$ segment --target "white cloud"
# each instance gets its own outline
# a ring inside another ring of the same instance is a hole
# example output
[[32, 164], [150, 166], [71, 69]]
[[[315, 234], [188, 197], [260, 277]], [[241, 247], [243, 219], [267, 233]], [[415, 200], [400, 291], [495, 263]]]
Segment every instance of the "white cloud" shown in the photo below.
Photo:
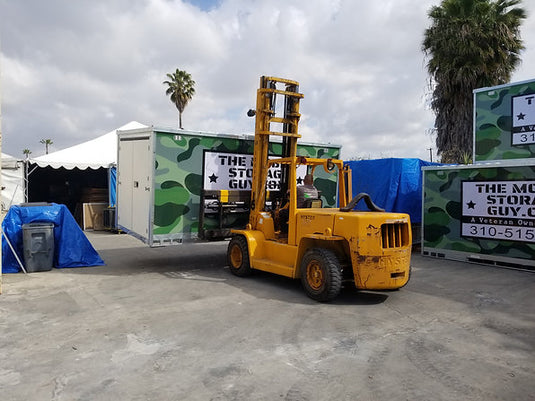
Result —
[[[376, 2], [333, 0], [200, 0], [115, 0], [104, 2], [57, 0], [0, 1], [2, 51], [3, 147], [9, 154], [20, 155], [23, 148], [30, 148], [37, 157], [43, 150], [39, 139], [51, 138], [58, 149], [92, 138], [133, 120], [157, 126], [177, 126], [177, 111], [165, 95], [165, 74], [179, 68], [189, 71], [196, 82], [196, 95], [186, 108], [183, 117], [185, 128], [213, 132], [252, 133], [255, 122], [244, 114], [254, 105], [260, 75], [273, 75], [298, 80], [305, 97], [301, 105], [302, 118], [300, 128], [304, 141], [343, 144], [343, 157], [419, 157], [427, 159], [434, 140], [428, 133], [435, 119], [425, 104], [427, 78], [421, 46], [422, 35], [428, 24], [427, 10], [439, 0], [395, 0]], [[514, 80], [532, 79], [535, 59], [535, 0], [525, 0], [523, 4], [530, 14], [522, 30], [527, 49]]]

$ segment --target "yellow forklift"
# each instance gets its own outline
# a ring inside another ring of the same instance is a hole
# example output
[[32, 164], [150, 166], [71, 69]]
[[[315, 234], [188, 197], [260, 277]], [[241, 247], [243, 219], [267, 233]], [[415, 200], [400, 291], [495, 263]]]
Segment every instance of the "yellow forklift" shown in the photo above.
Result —
[[[248, 115], [256, 117], [252, 185], [249, 221], [245, 228], [232, 230], [233, 237], [229, 243], [227, 257], [230, 271], [237, 276], [248, 276], [256, 269], [300, 280], [307, 294], [313, 299], [321, 302], [330, 301], [338, 295], [344, 282], [352, 281], [357, 289], [372, 290], [389, 290], [402, 288], [409, 280], [412, 237], [409, 215], [400, 213], [388, 213], [374, 204], [367, 194], [362, 193], [352, 198], [351, 183], [351, 171], [343, 165], [343, 160], [310, 158], [297, 156], [298, 124], [300, 118], [299, 103], [303, 96], [299, 91], [299, 83], [288, 79], [262, 76], [257, 94], [256, 110], [249, 110]], [[306, 166], [307, 172], [313, 176], [316, 169], [321, 169], [330, 174], [335, 174], [337, 179], [339, 208], [323, 208], [321, 199], [308, 199], [304, 207], [297, 208], [297, 180], [296, 169], [301, 166]], [[266, 187], [269, 168], [278, 165], [281, 169], [280, 187], [276, 191]], [[282, 137], [282, 155], [278, 158], [270, 157], [268, 150], [271, 135]], [[363, 212], [353, 210], [360, 200], [364, 200], [370, 211]], [[281, 113], [276, 106], [277, 98], [283, 98], [284, 102]]]

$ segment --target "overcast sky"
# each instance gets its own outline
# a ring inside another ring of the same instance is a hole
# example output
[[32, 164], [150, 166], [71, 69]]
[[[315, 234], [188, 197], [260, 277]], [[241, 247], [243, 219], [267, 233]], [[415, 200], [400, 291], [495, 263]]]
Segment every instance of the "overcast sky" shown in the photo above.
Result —
[[[0, 0], [0, 64], [2, 112], [2, 152], [23, 158], [22, 149], [31, 149], [33, 158], [45, 153], [40, 140], [47, 138], [54, 142], [49, 151], [56, 151], [102, 135], [133, 120], [158, 127], [177, 127], [177, 110], [165, 94], [166, 73], [179, 69], [188, 71], [196, 82], [196, 94], [183, 113], [184, 129], [222, 133], [254, 133], [254, 119], [246, 117], [246, 111], [254, 106], [260, 75], [271, 75], [299, 81], [302, 94], [300, 132], [306, 142], [328, 142], [342, 145], [342, 158], [418, 157], [429, 161], [429, 148], [434, 148], [434, 138], [430, 133], [435, 117], [427, 107], [428, 81], [421, 45], [424, 31], [430, 22], [426, 15], [431, 6], [440, 4], [440, 0], [199, 0]], [[526, 49], [522, 55], [523, 63], [513, 76], [513, 82], [535, 78], [535, 0], [523, 0], [523, 6], [530, 15], [521, 28]]]

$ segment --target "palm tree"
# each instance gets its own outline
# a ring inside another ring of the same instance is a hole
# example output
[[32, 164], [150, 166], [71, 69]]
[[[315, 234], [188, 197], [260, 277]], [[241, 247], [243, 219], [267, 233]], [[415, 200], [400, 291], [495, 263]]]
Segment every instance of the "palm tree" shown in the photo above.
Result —
[[182, 123], [182, 114], [186, 106], [195, 93], [194, 87], [195, 83], [190, 74], [177, 68], [175, 72], [167, 74], [168, 79], [162, 83], [169, 86], [166, 90], [166, 95], [170, 96], [171, 102], [175, 105], [179, 112], [178, 121], [179, 128], [183, 130]]
[[443, 162], [462, 162], [463, 154], [472, 153], [473, 135], [473, 89], [498, 85], [509, 82], [512, 73], [520, 62], [520, 51], [524, 48], [520, 35], [520, 27], [522, 20], [526, 18], [526, 12], [518, 6], [522, 0], [443, 0], [440, 5], [431, 7], [428, 14], [432, 21], [431, 26], [425, 31], [422, 49], [428, 60], [427, 67], [430, 77], [430, 85], [432, 89], [431, 107], [436, 116], [435, 125], [437, 132], [437, 149]]
[[25, 148], [25, 150], [24, 148], [22, 152], [25, 156], [25, 159], [28, 160], [30, 155], [33, 152], [29, 149]]
[[48, 154], [49, 146], [53, 144], [53, 141], [50, 139], [43, 139], [39, 141], [41, 142], [40, 143], [45, 145], [45, 150], [46, 154]]

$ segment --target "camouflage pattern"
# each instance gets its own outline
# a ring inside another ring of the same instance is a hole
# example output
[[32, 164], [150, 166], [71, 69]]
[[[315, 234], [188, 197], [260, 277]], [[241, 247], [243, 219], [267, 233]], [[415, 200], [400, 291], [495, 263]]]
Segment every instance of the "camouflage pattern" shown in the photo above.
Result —
[[[236, 153], [247, 153], [252, 154], [254, 145], [253, 136], [242, 136], [220, 135], [181, 131], [173, 132], [155, 131], [154, 210], [153, 236], [178, 235], [185, 239], [196, 237], [199, 230], [199, 214], [201, 194], [203, 182], [203, 154], [205, 150]], [[298, 155], [319, 158], [340, 158], [340, 147], [335, 145], [299, 144], [298, 149]], [[336, 202], [336, 176], [318, 171], [317, 178], [314, 183], [322, 192], [324, 204], [334, 206]], [[242, 226], [247, 220], [247, 214], [236, 214], [226, 216], [225, 227]], [[218, 219], [205, 214], [203, 225], [204, 229], [216, 228], [219, 223]], [[270, 143], [270, 152], [274, 155], [280, 155], [282, 151], [282, 143]]]
[[475, 112], [474, 137], [474, 162], [493, 161], [531, 158], [535, 158], [535, 144], [512, 145], [512, 127], [513, 123], [512, 108], [512, 97], [520, 95], [535, 94], [535, 80], [514, 84], [474, 90], [474, 108]]
[[501, 181], [518, 180], [522, 181], [535, 179], [535, 166], [506, 166], [497, 164], [491, 167], [482, 166], [435, 168], [424, 168], [423, 173], [424, 190], [423, 207], [423, 251], [439, 252], [447, 255], [449, 251], [463, 252], [472, 254], [489, 255], [489, 260], [494, 256], [498, 256], [520, 260], [524, 259], [530, 263], [535, 259], [535, 243], [467, 237], [461, 237], [461, 222], [463, 210], [462, 205], [462, 181]]

